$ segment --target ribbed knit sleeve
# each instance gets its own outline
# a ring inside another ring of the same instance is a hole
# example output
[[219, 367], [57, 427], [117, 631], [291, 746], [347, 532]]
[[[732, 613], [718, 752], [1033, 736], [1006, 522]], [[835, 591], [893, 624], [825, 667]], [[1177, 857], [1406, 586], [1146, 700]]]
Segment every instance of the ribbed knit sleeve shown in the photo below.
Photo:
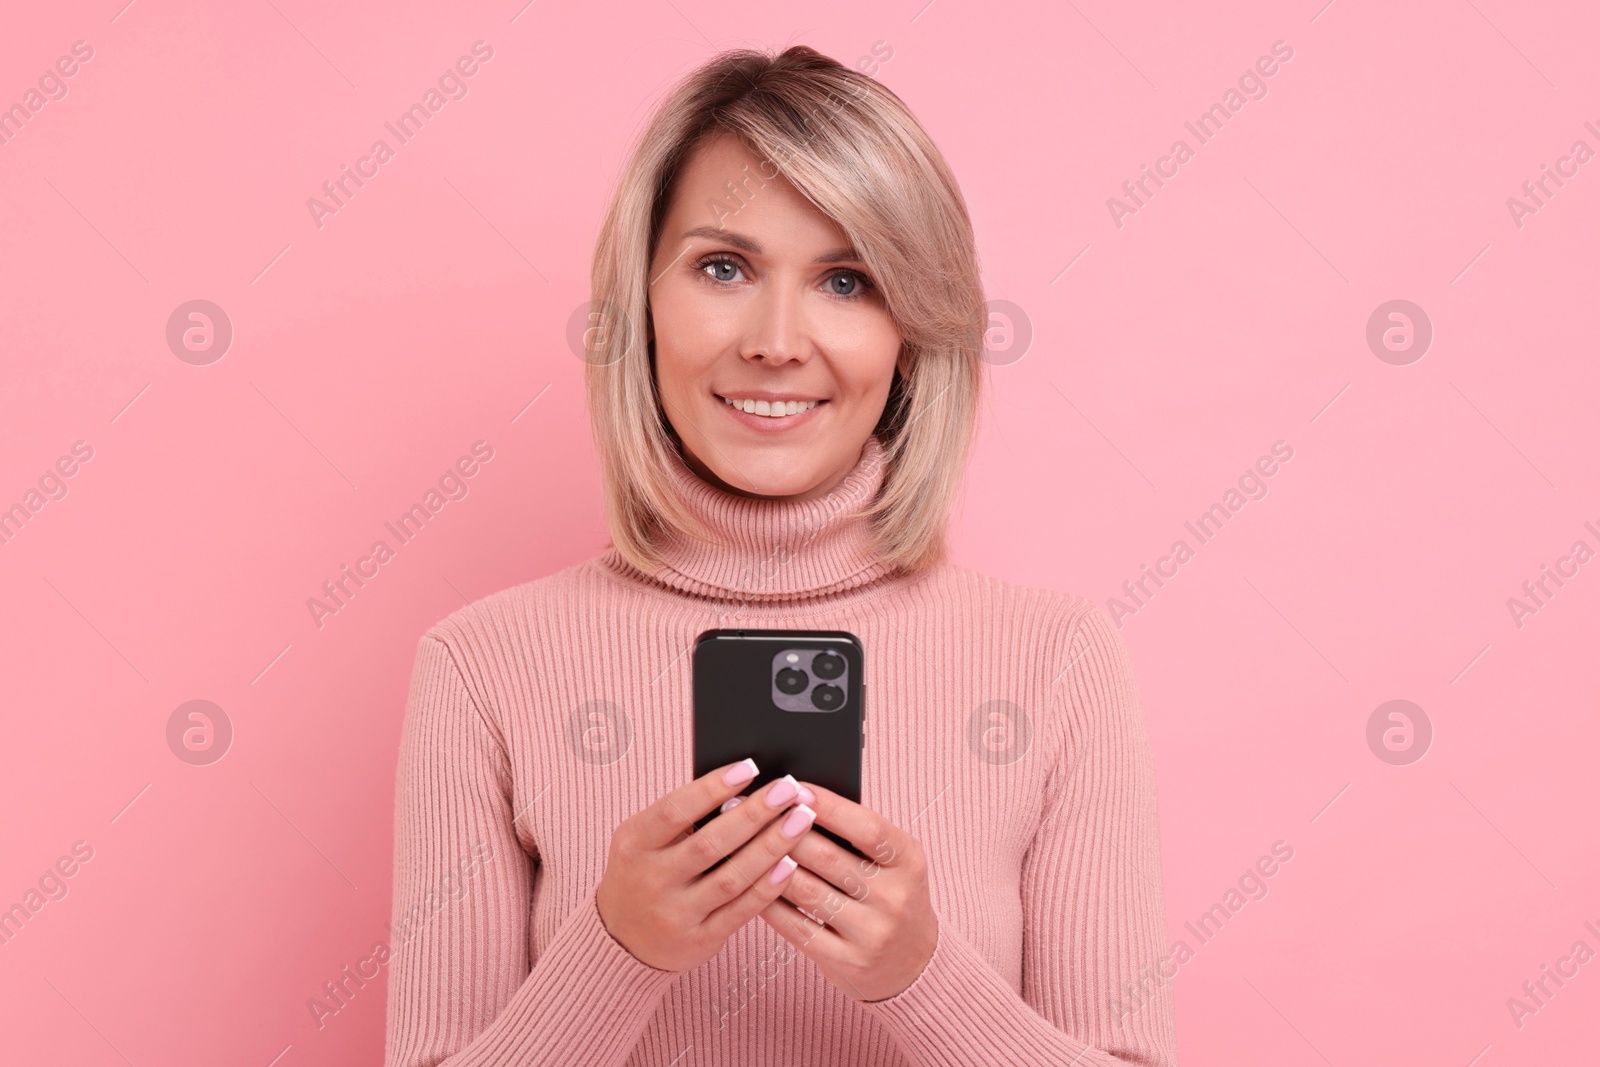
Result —
[[608, 934], [596, 910], [592, 888], [535, 959], [530, 959], [530, 897], [539, 849], [526, 850], [515, 831], [511, 768], [500, 727], [474, 699], [446, 641], [430, 632], [419, 641], [401, 736], [396, 798], [394, 902], [386, 1030], [386, 1067], [539, 1067], [543, 1065], [621, 1067], [677, 974], [650, 967], [635, 958]]
[[[1022, 989], [1019, 995], [954, 925], [942, 921], [935, 953], [916, 980], [897, 996], [863, 1006], [886, 1026], [907, 1058], [918, 1067], [1037, 1067], [1045, 1065], [1176, 1067], [1176, 1033], [1170, 982], [1151, 984], [1147, 978], [1163, 955], [1166, 926], [1161, 886], [1156, 787], [1147, 729], [1126, 646], [1100, 606], [1086, 602], [1070, 629], [1062, 676], [1056, 685], [1065, 740], [1046, 787], [1042, 820], [1022, 865], [1021, 890], [1024, 920]], [[1139, 996], [1126, 1001], [1121, 994], [1139, 989], [1142, 974], [1147, 979]]]

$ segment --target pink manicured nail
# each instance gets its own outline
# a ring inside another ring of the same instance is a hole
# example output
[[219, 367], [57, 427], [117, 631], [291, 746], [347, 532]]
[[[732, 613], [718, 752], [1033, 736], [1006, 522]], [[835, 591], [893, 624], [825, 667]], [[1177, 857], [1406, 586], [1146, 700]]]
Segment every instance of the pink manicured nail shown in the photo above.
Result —
[[802, 804], [793, 809], [785, 819], [781, 827], [781, 831], [784, 836], [792, 838], [798, 836], [811, 826], [816, 814], [808, 807]]
[[725, 802], [720, 808], [720, 812], [725, 813], [740, 804], [745, 798], [741, 796], [736, 796]]
[[730, 786], [742, 784], [753, 779], [758, 772], [757, 766], [752, 759], [747, 758], [739, 763], [732, 766], [724, 773], [723, 780], [725, 784]]
[[770, 883], [776, 884], [781, 882], [790, 875], [798, 865], [791, 857], [785, 855], [776, 863], [769, 876]]
[[766, 794], [766, 802], [769, 807], [776, 808], [782, 807], [797, 795], [798, 785], [791, 775], [786, 775], [782, 778], [777, 780]]
[[813, 804], [816, 799], [814, 792], [803, 784], [799, 784], [798, 789], [799, 798], [803, 804]]

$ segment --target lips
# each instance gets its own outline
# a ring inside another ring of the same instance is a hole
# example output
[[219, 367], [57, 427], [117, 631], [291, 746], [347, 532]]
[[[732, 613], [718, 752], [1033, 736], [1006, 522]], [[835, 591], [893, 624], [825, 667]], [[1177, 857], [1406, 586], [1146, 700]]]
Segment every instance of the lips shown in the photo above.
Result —
[[[827, 400], [797, 400], [790, 402], [745, 398], [736, 404], [727, 398], [714, 394], [729, 417], [740, 423], [746, 428], [759, 434], [781, 434], [795, 431], [823, 415], [823, 410], [828, 404]], [[794, 414], [773, 415], [773, 410], [781, 409], [786, 412], [791, 408], [795, 409]], [[767, 408], [768, 414], [757, 413], [763, 405]], [[747, 412], [746, 407], [755, 408]]]
[[747, 414], [770, 418], [778, 418], [796, 415], [812, 409], [826, 401], [812, 400], [801, 400], [775, 401], [752, 399], [736, 400], [719, 396], [725, 405]]

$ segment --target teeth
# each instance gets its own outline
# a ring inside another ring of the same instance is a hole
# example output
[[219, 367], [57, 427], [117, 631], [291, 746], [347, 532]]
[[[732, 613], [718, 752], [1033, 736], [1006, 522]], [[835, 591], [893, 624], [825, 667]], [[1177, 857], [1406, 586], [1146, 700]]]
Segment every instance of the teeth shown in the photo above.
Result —
[[733, 400], [723, 397], [725, 403], [748, 413], [771, 417], [782, 417], [799, 413], [817, 406], [817, 401], [799, 402], [801, 401], [771, 402], [763, 400]]

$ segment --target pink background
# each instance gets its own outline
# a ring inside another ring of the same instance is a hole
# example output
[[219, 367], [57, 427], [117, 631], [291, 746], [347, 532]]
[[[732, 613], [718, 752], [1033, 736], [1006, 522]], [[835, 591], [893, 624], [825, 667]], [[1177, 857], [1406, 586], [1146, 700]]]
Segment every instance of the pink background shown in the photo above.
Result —
[[[957, 561], [1010, 580], [1111, 600], [1212, 504], [1281, 439], [1294, 458], [1125, 625], [1157, 754], [1169, 926], [1175, 940], [1280, 839], [1295, 855], [1174, 978], [1184, 1064], [1546, 1064], [1594, 1054], [1600, 962], [1590, 962], [1519, 1029], [1505, 1002], [1581, 939], [1600, 952], [1595, 773], [1600, 562], [1591, 561], [1519, 629], [1505, 602], [1600, 523], [1594, 322], [1600, 159], [1517, 225], [1506, 202], [1600, 123], [1594, 7], [1573, 2], [1113, 4], [605, 4], [207, 4], [13, 5], [0, 38], [0, 105], [17, 101], [80, 39], [94, 54], [0, 151], [0, 507], [14, 504], [80, 439], [94, 455], [0, 552], [6, 689], [0, 908], [17, 903], [80, 840], [94, 853], [0, 953], [6, 1059], [79, 1064], [375, 1064], [384, 1042], [381, 978], [318, 1028], [306, 1003], [388, 932], [397, 736], [417, 636], [462, 603], [595, 555], [604, 545], [598, 483], [567, 321], [585, 297], [592, 239], [628, 142], [667, 86], [721, 47], [808, 44], [847, 63], [892, 50], [874, 74], [910, 104], [949, 158], [972, 208], [990, 295], [1024, 309], [1034, 340], [996, 360], [955, 544]], [[480, 439], [495, 453], [422, 534], [319, 629], [305, 604]], [[356, 159], [478, 39], [494, 58], [321, 229], [305, 203]], [[236, 334], [223, 359], [192, 366], [166, 345], [168, 316], [192, 298], [220, 304]], [[1393, 298], [1420, 304], [1435, 332], [1422, 359], [1394, 366], [1367, 347], [1367, 318]], [[1434, 730], [1424, 758], [1392, 766], [1367, 746], [1367, 718], [1391, 698], [1419, 704]], [[223, 760], [194, 767], [168, 748], [168, 719], [195, 698], [218, 704], [235, 731]], [[1184, 130], [1280, 39], [1295, 53], [1208, 145]], [[1196, 155], [1119, 229], [1106, 202], [1182, 136]]]

